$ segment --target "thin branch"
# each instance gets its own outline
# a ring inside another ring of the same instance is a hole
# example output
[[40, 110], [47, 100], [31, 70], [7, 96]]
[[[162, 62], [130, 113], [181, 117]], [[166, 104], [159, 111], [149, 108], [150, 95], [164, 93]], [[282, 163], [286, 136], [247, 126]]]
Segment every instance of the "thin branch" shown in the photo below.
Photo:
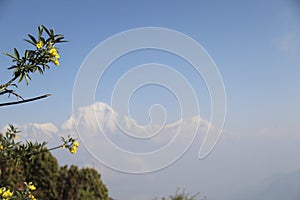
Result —
[[11, 95], [17, 96], [15, 97], [22, 99], [23, 100], [25, 99], [21, 98], [23, 97], [18, 94], [13, 90], [10, 90], [6, 89], [2, 92], [0, 92], [0, 95], [3, 95], [7, 93], [10, 95], [13, 94]]
[[48, 149], [45, 148], [40, 151], [32, 153], [31, 153], [25, 156], [31, 156], [46, 152], [50, 152], [50, 151], [58, 149], [63, 147], [63, 145], [61, 145]]
[[0, 92], [0, 95], [4, 95], [4, 94], [13, 92], [13, 90], [10, 90], [6, 89], [2, 92]]
[[40, 96], [34, 98], [26, 99], [21, 101], [9, 102], [0, 104], [0, 107], [4, 106], [13, 105], [25, 103], [41, 99], [45, 98], [49, 96], [51, 96], [51, 94], [48, 94]]
[[6, 83], [1, 85], [0, 84], [0, 89], [6, 88], [12, 84], [19, 76], [14, 76], [13, 78]]
[[12, 90], [9, 94], [10, 97], [10, 93], [11, 94], [17, 97], [18, 98], [22, 99], [23, 100], [25, 99], [14, 91]]

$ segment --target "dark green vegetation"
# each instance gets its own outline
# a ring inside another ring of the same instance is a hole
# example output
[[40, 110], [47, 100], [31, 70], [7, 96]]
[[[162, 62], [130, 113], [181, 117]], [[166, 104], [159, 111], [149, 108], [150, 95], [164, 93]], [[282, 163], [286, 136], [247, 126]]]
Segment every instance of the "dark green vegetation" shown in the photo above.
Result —
[[28, 157], [24, 157], [17, 162], [14, 162], [14, 159], [4, 159], [3, 156], [0, 160], [0, 185], [5, 186], [9, 188], [20, 189], [24, 186], [23, 182], [33, 182], [37, 189], [38, 190], [32, 191], [33, 195], [38, 199], [49, 200], [65, 199], [72, 200], [82, 199], [89, 200], [106, 200], [110, 199], [108, 195], [108, 190], [102, 181], [99, 173], [95, 169], [87, 168], [80, 169], [76, 166], [66, 166], [60, 167], [55, 157], [52, 156], [50, 152], [46, 151], [45, 152], [38, 154], [31, 158]]
[[[167, 199], [166, 197], [162, 197], [161, 200], [197, 200], [197, 198], [196, 197], [200, 194], [198, 193], [194, 195], [191, 195], [185, 192], [184, 190], [182, 191], [177, 190], [175, 194], [176, 195], [170, 195]], [[208, 200], [206, 199], [208, 198], [204, 197], [200, 200]], [[157, 200], [159, 199], [154, 199]]]

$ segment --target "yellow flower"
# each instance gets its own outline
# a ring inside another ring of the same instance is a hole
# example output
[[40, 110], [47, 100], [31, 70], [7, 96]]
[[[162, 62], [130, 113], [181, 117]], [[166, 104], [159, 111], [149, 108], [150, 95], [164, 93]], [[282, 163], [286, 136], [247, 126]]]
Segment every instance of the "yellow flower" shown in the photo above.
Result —
[[0, 190], [0, 196], [3, 192], [2, 188], [1, 187]]
[[36, 188], [32, 183], [31, 181], [28, 186], [28, 189], [31, 190], [36, 190]]
[[63, 143], [62, 148], [65, 148], [65, 144], [64, 145]]
[[29, 196], [27, 196], [33, 200], [35, 200], [37, 199], [33, 196], [35, 195], [29, 194]]
[[[0, 150], [3, 150], [3, 145], [0, 145]], [[1, 191], [1, 188], [0, 190]], [[1, 195], [1, 192], [0, 193]]]
[[78, 141], [75, 141], [74, 144], [75, 147], [79, 147], [79, 145]]
[[52, 62], [57, 66], [60, 64], [58, 60], [59, 59], [51, 59]]
[[52, 56], [56, 56], [58, 54], [56, 48], [52, 47], [49, 52]]
[[68, 150], [73, 154], [76, 154], [77, 150], [77, 148], [78, 147], [74, 146]]
[[52, 47], [49, 51], [49, 53], [51, 57], [55, 57], [55, 59], [52, 58], [51, 60], [54, 64], [58, 66], [59, 65], [59, 61], [57, 60], [61, 57], [60, 56], [57, 51], [55, 47]]
[[41, 48], [44, 46], [43, 41], [40, 40], [37, 44], [36, 42], [36, 47], [40, 49]]
[[54, 64], [58, 66], [60, 64], [58, 60], [57, 59], [53, 61]]
[[60, 57], [60, 56], [57, 52], [55, 55], [55, 58], [59, 59]]
[[3, 198], [7, 198], [12, 196], [12, 191], [11, 193], [9, 189], [5, 191], [2, 195]]

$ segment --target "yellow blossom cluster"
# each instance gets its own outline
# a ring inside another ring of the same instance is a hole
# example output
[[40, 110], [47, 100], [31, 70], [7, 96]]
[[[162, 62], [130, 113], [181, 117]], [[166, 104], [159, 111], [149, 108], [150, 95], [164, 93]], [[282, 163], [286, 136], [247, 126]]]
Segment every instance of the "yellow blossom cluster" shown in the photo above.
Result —
[[30, 183], [29, 181], [28, 188], [30, 190], [36, 190], [36, 188], [31, 181]]
[[[49, 53], [51, 57], [50, 59], [52, 63], [53, 61], [53, 63], [58, 66], [60, 64], [58, 60], [60, 57], [60, 56], [57, 51], [57, 49], [53, 46], [52, 45], [54, 44], [51, 44], [47, 43], [47, 48], [45, 48], [49, 50]], [[42, 40], [41, 40], [36, 43], [36, 47], [39, 49], [43, 48], [44, 44]], [[50, 47], [50, 51], [49, 49]]]
[[11, 189], [7, 189], [4, 187], [2, 188], [0, 188], [0, 194], [2, 197], [3, 198], [6, 200], [9, 200], [9, 196], [10, 197], [14, 194], [9, 190]]
[[77, 151], [77, 147], [78, 149], [79, 145], [78, 141], [76, 141], [72, 144], [74, 145], [70, 148], [69, 147], [69, 151], [73, 154], [75, 154]]
[[25, 183], [26, 184], [28, 189], [30, 190], [28, 195], [28, 199], [29, 198], [32, 200], [37, 200], [34, 196], [30, 191], [36, 190], [36, 188], [32, 182], [27, 183], [29, 184]]
[[33, 194], [32, 196], [31, 192], [28, 196], [29, 198], [33, 200], [37, 200], [34, 196]]
[[41, 49], [44, 45], [43, 41], [40, 40], [40, 41], [36, 43], [36, 47], [39, 49]]
[[0, 145], [0, 151], [3, 150], [4, 146], [3, 148], [3, 145]]
[[59, 61], [57, 60], [61, 57], [60, 56], [58, 53], [56, 48], [54, 47], [52, 47], [49, 52], [52, 57], [51, 61], [56, 65], [59, 65]]
[[[13, 192], [10, 191], [10, 189], [8, 189], [5, 187], [1, 187], [0, 190], [0, 199], [3, 200], [19, 199], [18, 196], [19, 195], [21, 194], [16, 194], [14, 196]], [[23, 195], [27, 195], [25, 196], [29, 198], [27, 198], [25, 199], [37, 200], [31, 192], [31, 191], [36, 190], [36, 188], [32, 182], [29, 182], [28, 185], [25, 181], [25, 186], [26, 184], [27, 188], [26, 190], [20, 190], [19, 192], [23, 193], [22, 194]]]

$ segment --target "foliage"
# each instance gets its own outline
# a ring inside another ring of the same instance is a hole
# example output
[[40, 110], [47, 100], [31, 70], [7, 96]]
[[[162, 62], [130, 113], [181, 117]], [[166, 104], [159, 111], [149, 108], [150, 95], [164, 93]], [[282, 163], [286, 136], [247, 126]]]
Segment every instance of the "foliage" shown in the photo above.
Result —
[[[70, 153], [75, 154], [79, 145], [77, 140], [69, 136], [67, 138], [61, 137], [62, 144], [52, 148], [46, 149], [46, 142], [17, 141], [18, 135], [20, 131], [12, 125], [9, 125], [7, 130], [4, 134], [0, 133], [0, 200], [32, 200], [41, 199], [45, 200], [68, 199], [91, 199], [104, 200], [109, 199], [107, 189], [101, 180], [101, 178], [97, 171], [93, 169], [79, 169], [75, 166], [71, 166], [69, 170], [67, 166], [59, 167], [57, 160], [52, 155], [50, 151], [61, 148], [69, 149]], [[7, 69], [12, 70], [12, 78], [4, 84], [0, 84], [0, 95], [13, 95], [17, 97], [17, 101], [5, 103], [0, 103], [0, 107], [33, 101], [50, 96], [48, 94], [28, 99], [24, 99], [14, 90], [23, 80], [28, 85], [31, 79], [30, 75], [37, 72], [42, 75], [46, 70], [50, 68], [50, 64], [59, 65], [59, 61], [60, 55], [55, 45], [64, 41], [64, 36], [60, 34], [55, 34], [53, 29], [49, 29], [42, 25], [38, 27], [38, 34], [37, 38], [28, 33], [29, 39], [24, 40], [33, 45], [35, 49], [26, 49], [22, 57], [16, 48], [14, 48], [14, 53], [4, 53], [12, 59], [13, 65]]]
[[[12, 78], [4, 84], [0, 84], [0, 95], [6, 94], [15, 96], [19, 99], [21, 99], [21, 101], [12, 102], [0, 104], [0, 106], [5, 106], [14, 104], [25, 103], [29, 101], [33, 101], [50, 96], [48, 94], [28, 99], [24, 99], [13, 89], [17, 88], [19, 83], [25, 80], [26, 84], [28, 85], [31, 78], [31, 74], [38, 72], [42, 75], [44, 74], [45, 70], [50, 69], [50, 63], [57, 65], [59, 65], [59, 60], [60, 56], [57, 49], [55, 45], [62, 42], [66, 42], [62, 34], [55, 34], [53, 29], [49, 29], [42, 25], [38, 27], [38, 34], [37, 38], [36, 38], [30, 34], [28, 34], [29, 39], [24, 39], [26, 41], [34, 46], [34, 49], [26, 49], [22, 57], [18, 50], [14, 47], [14, 53], [6, 53], [4, 54], [12, 58], [13, 65], [7, 68], [12, 71]], [[44, 32], [46, 32], [46, 36], [44, 36]], [[19, 82], [15, 83], [17, 79]]]
[[[36, 153], [41, 152], [44, 147], [46, 143], [34, 143], [27, 141], [26, 143], [16, 142], [15, 140], [18, 136], [19, 131], [15, 127], [10, 125], [5, 135], [0, 134], [0, 173], [0, 186], [4, 185], [9, 186], [18, 185], [24, 183], [22, 178], [24, 174], [22, 170], [21, 161], [25, 159], [30, 161]], [[15, 176], [11, 176], [12, 173]], [[5, 185], [4, 183], [5, 180]]]
[[[163, 197], [162, 196], [161, 200], [197, 200], [196, 197], [200, 194], [198, 193], [194, 195], [189, 195], [191, 194], [185, 193], [184, 189], [183, 191], [177, 190], [175, 194], [176, 195], [170, 195], [169, 198]], [[208, 198], [204, 197], [200, 200], [205, 200]]]
[[35, 196], [32, 193], [32, 191], [36, 190], [36, 187], [30, 182], [28, 183], [24, 182], [25, 189], [20, 189], [14, 193], [10, 191], [11, 190], [5, 187], [0, 188], [0, 197], [3, 197], [0, 199], [6, 199], [4, 200], [13, 199], [31, 200], [36, 200]]
[[[87, 168], [80, 169], [76, 166], [71, 166], [69, 169], [68, 166], [59, 167], [57, 160], [42, 144], [28, 142], [24, 144], [20, 142], [15, 142], [16, 134], [17, 130], [15, 128], [12, 133], [11, 126], [3, 137], [2, 133], [0, 142], [4, 145], [0, 153], [1, 158], [0, 160], [1, 164], [0, 183], [1, 186], [6, 185], [0, 189], [0, 195], [8, 191], [7, 195], [11, 193], [11, 199], [34, 199], [32, 198], [47, 200], [65, 199], [72, 200], [80, 199], [103, 200], [109, 200], [107, 187], [103, 183], [100, 175], [95, 169]], [[8, 150], [7, 146], [17, 149], [19, 154], [12, 150]], [[36, 190], [31, 190], [27, 187], [33, 185], [34, 182], [34, 187], [39, 188]], [[39, 152], [31, 154], [26, 150], [26, 148], [31, 148], [33, 152]], [[17, 156], [17, 160], [15, 157], [6, 157], [11, 155]], [[29, 186], [26, 182], [32, 183]], [[9, 190], [12, 188], [18, 188], [13, 190]], [[1, 159], [3, 158], [11, 158], [9, 159]]]
[[101, 176], [95, 169], [89, 168], [78, 169], [77, 166], [72, 165], [69, 169], [65, 166], [60, 168], [58, 182], [59, 190], [58, 195], [59, 193], [59, 199], [63, 199], [74, 200], [78, 199], [93, 200], [109, 200], [108, 191], [106, 187], [101, 180]]
[[34, 193], [44, 197], [41, 199], [56, 199], [56, 194], [54, 189], [58, 183], [55, 182], [59, 169], [58, 164], [55, 158], [50, 154], [49, 150], [57, 149], [66, 146], [71, 150], [78, 147], [78, 142], [71, 138], [67, 140], [63, 140], [63, 144], [50, 149], [45, 148], [46, 142], [40, 143], [37, 142], [33, 143], [29, 141], [24, 142], [16, 141], [20, 132], [12, 125], [10, 125], [5, 134], [0, 134], [0, 187], [2, 192], [3, 198], [8, 194], [12, 193], [11, 199], [23, 199], [24, 195], [34, 197], [26, 188], [26, 182], [34, 182], [39, 189]]

